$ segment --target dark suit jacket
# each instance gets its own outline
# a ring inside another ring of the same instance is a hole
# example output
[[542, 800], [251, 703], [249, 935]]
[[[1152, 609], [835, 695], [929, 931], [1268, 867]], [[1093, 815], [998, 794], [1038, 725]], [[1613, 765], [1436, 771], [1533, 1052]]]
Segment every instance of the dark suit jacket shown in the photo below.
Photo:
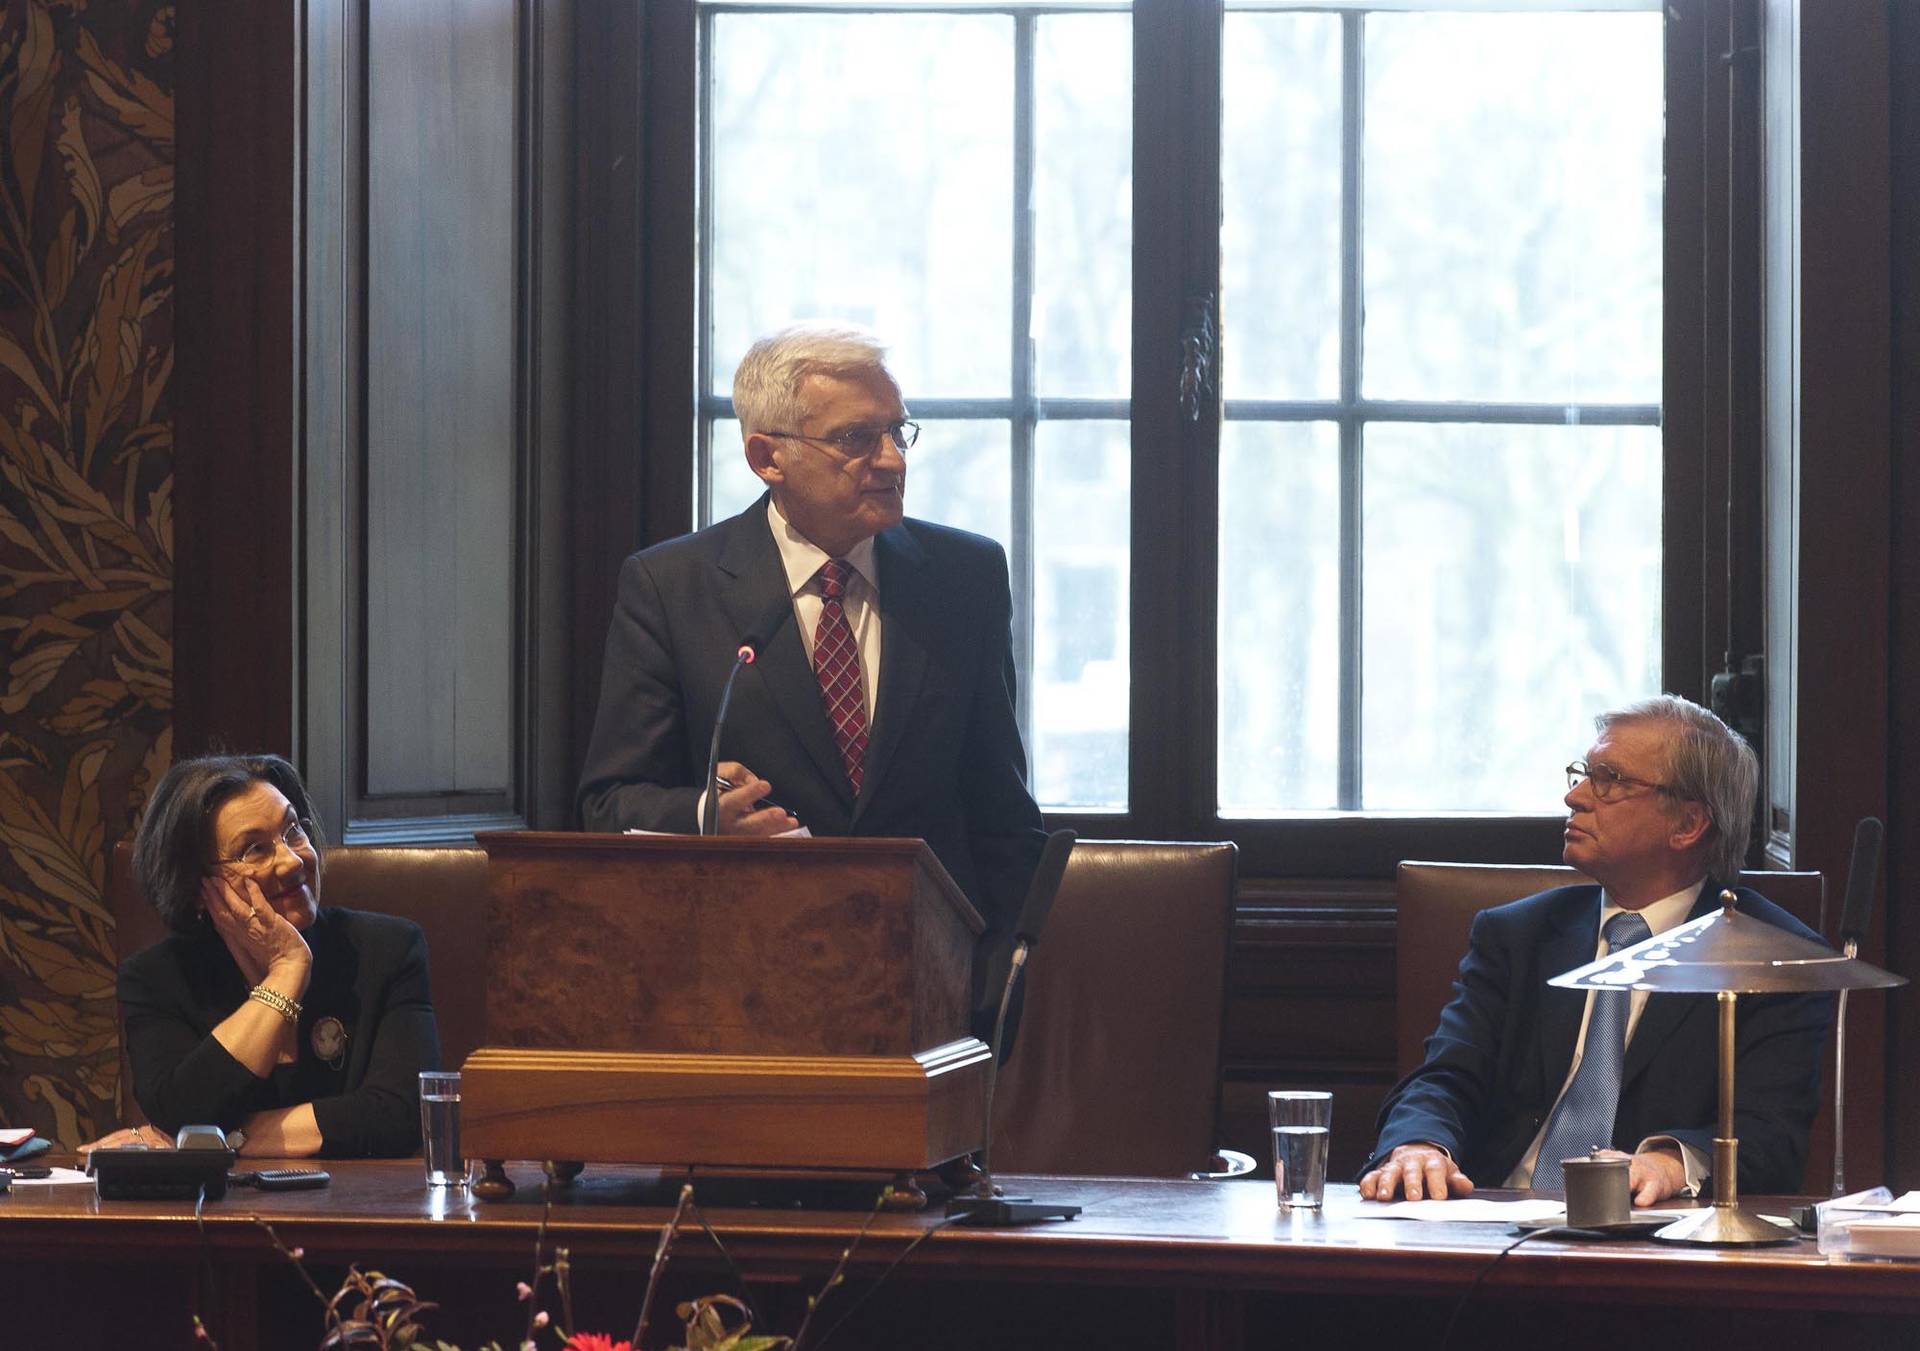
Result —
[[[314, 961], [297, 1034], [298, 1060], [261, 1080], [235, 1059], [210, 1033], [246, 999], [248, 984], [211, 925], [191, 934], [173, 934], [121, 964], [118, 987], [136, 1099], [152, 1123], [171, 1133], [188, 1123], [212, 1123], [231, 1130], [254, 1112], [312, 1101], [326, 1157], [405, 1156], [420, 1150], [417, 1072], [438, 1067], [438, 1044], [430, 998], [425, 938], [417, 925], [405, 919], [326, 906], [305, 933]], [[313, 1026], [327, 1016], [338, 1019], [347, 1032], [346, 1050], [337, 1069], [318, 1058], [312, 1043]]]
[[[1442, 1145], [1478, 1185], [1499, 1187], [1524, 1154], [1566, 1081], [1584, 1007], [1585, 992], [1549, 987], [1547, 979], [1593, 960], [1598, 939], [1600, 888], [1585, 884], [1555, 889], [1477, 914], [1452, 997], [1427, 1045], [1425, 1063], [1395, 1086], [1381, 1109], [1376, 1161], [1401, 1144], [1423, 1140]], [[1800, 1190], [1810, 1127], [1817, 1108], [1824, 1034], [1832, 1012], [1829, 995], [1740, 996], [1736, 1010], [1736, 1127], [1740, 1189], [1773, 1194]], [[1670, 1135], [1711, 1155], [1717, 1117], [1717, 1009], [1714, 995], [1651, 994], [1626, 1050], [1621, 1097], [1611, 1145], [1629, 1152], [1649, 1136]], [[1739, 910], [1808, 939], [1819, 938], [1781, 908], [1743, 887], [1737, 891]], [[1700, 918], [1718, 906], [1719, 886], [1709, 877], [1689, 918]]]
[[883, 638], [875, 715], [860, 795], [852, 795], [796, 622], [763, 497], [743, 514], [632, 556], [624, 563], [606, 648], [599, 704], [577, 801], [586, 829], [691, 832], [721, 690], [744, 637], [762, 639], [760, 658], [735, 683], [720, 756], [744, 763], [773, 784], [773, 796], [816, 835], [922, 837], [981, 913], [989, 928], [975, 961], [975, 1008], [981, 1009], [1044, 843], [1040, 813], [1025, 783], [1026, 763], [1016, 720], [1007, 566], [1000, 546], [982, 537], [912, 519], [877, 536], [875, 555]]

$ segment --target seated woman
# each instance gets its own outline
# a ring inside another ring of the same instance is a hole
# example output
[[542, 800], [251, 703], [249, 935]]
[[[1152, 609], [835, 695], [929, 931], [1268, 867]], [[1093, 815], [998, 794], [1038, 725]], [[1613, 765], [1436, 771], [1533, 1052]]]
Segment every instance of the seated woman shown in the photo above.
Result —
[[211, 756], [174, 764], [156, 787], [135, 839], [133, 871], [174, 934], [123, 963], [117, 985], [136, 1099], [153, 1124], [170, 1134], [187, 1123], [217, 1123], [245, 1154], [271, 1156], [403, 1156], [420, 1149], [417, 1073], [438, 1066], [438, 1043], [430, 997], [425, 939], [417, 925], [401, 918], [319, 906], [322, 870], [310, 799], [293, 765], [271, 756]]

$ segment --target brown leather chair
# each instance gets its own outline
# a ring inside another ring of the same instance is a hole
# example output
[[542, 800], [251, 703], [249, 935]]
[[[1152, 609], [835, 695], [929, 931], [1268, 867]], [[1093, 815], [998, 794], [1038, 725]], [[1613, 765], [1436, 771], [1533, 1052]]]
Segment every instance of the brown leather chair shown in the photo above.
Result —
[[[442, 1066], [456, 1069], [481, 1042], [485, 1031], [486, 903], [488, 883], [485, 851], [475, 848], [424, 848], [342, 845], [326, 849], [322, 903], [407, 917], [425, 931]], [[132, 879], [130, 842], [115, 847], [110, 865], [109, 902], [115, 921], [115, 958], [122, 960], [165, 936], [165, 926]], [[122, 1118], [128, 1125], [143, 1119], [126, 1088], [130, 1084], [123, 1049], [121, 1061]]]
[[996, 1084], [992, 1167], [997, 1171], [1182, 1177], [1213, 1159], [1228, 935], [1236, 879], [1236, 850], [1233, 844], [1081, 841], [1071, 855], [1053, 910], [1027, 965], [1025, 1007], [1016, 1044]]
[[[1478, 911], [1547, 889], [1591, 880], [1569, 867], [1555, 866], [1446, 863], [1402, 861], [1397, 870], [1396, 979], [1397, 1064], [1403, 1074], [1423, 1063], [1425, 1041], [1439, 1023], [1439, 1013], [1451, 997], [1453, 980], [1466, 947], [1472, 917]], [[1819, 872], [1744, 872], [1741, 883], [1767, 896], [1817, 932], [1824, 928], [1824, 878]]]

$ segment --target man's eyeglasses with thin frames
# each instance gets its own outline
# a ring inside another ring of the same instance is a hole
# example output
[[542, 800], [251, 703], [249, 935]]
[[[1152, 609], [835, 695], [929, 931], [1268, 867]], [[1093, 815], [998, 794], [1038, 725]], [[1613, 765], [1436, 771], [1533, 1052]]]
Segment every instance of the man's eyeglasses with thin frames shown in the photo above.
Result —
[[1675, 793], [1669, 785], [1624, 775], [1604, 764], [1590, 765], [1583, 760], [1574, 760], [1566, 768], [1568, 788], [1571, 792], [1583, 781], [1591, 782], [1595, 797], [1602, 802], [1614, 800], [1624, 786], [1638, 787], [1669, 794]]
[[878, 454], [888, 440], [898, 451], [905, 452], [916, 443], [920, 429], [919, 424], [910, 420], [901, 420], [885, 426], [871, 426], [850, 428], [830, 436], [812, 436], [795, 432], [771, 430], [759, 433], [771, 437], [797, 440], [831, 448], [842, 458], [850, 461], [869, 459]]

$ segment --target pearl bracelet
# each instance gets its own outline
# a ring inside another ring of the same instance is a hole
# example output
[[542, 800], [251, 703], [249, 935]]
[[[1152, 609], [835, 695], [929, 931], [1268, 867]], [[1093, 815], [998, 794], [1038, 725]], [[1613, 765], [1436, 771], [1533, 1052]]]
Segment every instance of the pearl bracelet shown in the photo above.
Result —
[[252, 987], [248, 994], [248, 999], [260, 1002], [275, 1010], [290, 1024], [297, 1024], [302, 1012], [302, 1005], [263, 985]]

